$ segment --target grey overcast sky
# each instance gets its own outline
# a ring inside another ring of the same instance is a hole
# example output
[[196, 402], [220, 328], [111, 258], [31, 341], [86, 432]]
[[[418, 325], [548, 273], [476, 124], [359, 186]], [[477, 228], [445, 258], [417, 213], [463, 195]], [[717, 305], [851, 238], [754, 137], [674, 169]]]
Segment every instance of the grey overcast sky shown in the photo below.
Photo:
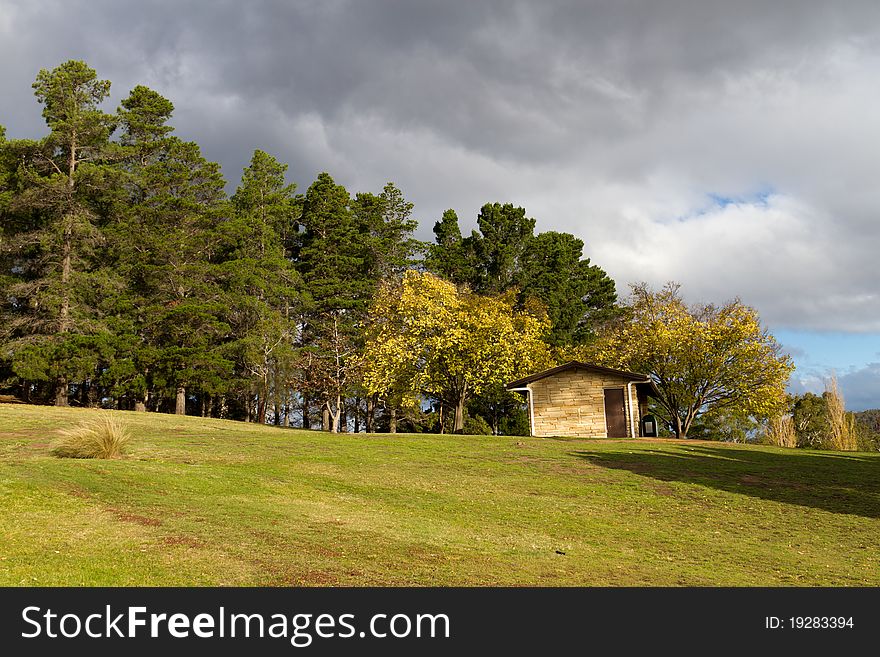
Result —
[[83, 59], [113, 83], [112, 110], [135, 84], [148, 85], [174, 101], [176, 134], [199, 142], [207, 157], [219, 161], [233, 185], [256, 147], [290, 164], [289, 178], [303, 189], [324, 169], [352, 191], [376, 191], [392, 179], [415, 204], [422, 239], [445, 208], [455, 208], [467, 231], [482, 203], [495, 200], [523, 205], [541, 230], [569, 231], [585, 239], [587, 255], [612, 275], [625, 295], [627, 282], [678, 280], [690, 300], [723, 301], [738, 296], [754, 307], [799, 364], [790, 388], [819, 391], [832, 369], [840, 377], [850, 409], [880, 407], [880, 15], [880, 2], [791, 0], [494, 2], [332, 0], [271, 2], [210, 1], [0, 0], [0, 120], [11, 137], [37, 137], [45, 132], [30, 86], [40, 68], [51, 68], [68, 59]]

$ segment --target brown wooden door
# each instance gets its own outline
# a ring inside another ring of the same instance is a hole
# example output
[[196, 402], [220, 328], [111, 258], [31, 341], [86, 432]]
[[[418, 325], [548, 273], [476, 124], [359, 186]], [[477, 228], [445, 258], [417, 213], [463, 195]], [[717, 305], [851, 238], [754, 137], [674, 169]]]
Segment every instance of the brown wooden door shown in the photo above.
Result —
[[604, 390], [605, 413], [607, 436], [611, 438], [623, 438], [627, 437], [626, 426], [624, 396], [624, 390], [619, 388]]

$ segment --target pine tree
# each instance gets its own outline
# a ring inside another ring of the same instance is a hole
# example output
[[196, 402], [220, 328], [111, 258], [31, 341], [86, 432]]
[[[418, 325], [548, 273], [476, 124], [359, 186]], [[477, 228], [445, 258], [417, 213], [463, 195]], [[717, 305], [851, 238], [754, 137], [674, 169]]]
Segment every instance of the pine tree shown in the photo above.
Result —
[[291, 375], [300, 282], [299, 277], [287, 255], [291, 237], [295, 232], [300, 210], [298, 200], [294, 197], [295, 185], [286, 185], [284, 176], [287, 167], [265, 152], [257, 150], [243, 175], [241, 183], [231, 200], [234, 211], [230, 220], [221, 226], [222, 246], [221, 258], [230, 321], [235, 339], [228, 349], [237, 364], [237, 371], [249, 395], [255, 391], [257, 402], [255, 417], [258, 422], [265, 422], [269, 402], [274, 400], [276, 420], [289, 415], [279, 407], [286, 406], [290, 395], [288, 386]]
[[0, 124], [0, 386], [9, 383], [14, 376], [9, 360], [5, 358], [4, 337], [6, 323], [12, 314], [12, 309], [7, 307], [8, 301], [11, 297], [10, 292], [14, 279], [15, 254], [6, 246], [12, 235], [11, 217], [7, 209], [13, 197], [13, 192], [11, 183], [16, 165], [16, 160], [6, 147], [5, 127]]
[[412, 236], [418, 224], [416, 220], [412, 218], [413, 204], [405, 199], [401, 191], [393, 183], [388, 182], [378, 197], [380, 209], [377, 223], [370, 227], [371, 236], [370, 251], [371, 278], [377, 283], [392, 276], [398, 276], [413, 265], [413, 257], [425, 247]]
[[526, 217], [524, 208], [509, 204], [492, 203], [483, 205], [477, 218], [480, 234], [472, 234], [472, 244], [477, 265], [475, 275], [471, 282], [473, 291], [482, 294], [499, 294], [515, 286], [517, 274], [520, 270], [522, 258], [529, 248], [534, 235], [535, 220]]
[[174, 129], [168, 124], [174, 109], [173, 104], [158, 93], [138, 84], [121, 103], [117, 111], [118, 124], [121, 128], [120, 143], [122, 147], [116, 162], [121, 181], [116, 218], [107, 229], [113, 268], [123, 279], [124, 285], [112, 299], [111, 325], [114, 347], [114, 356], [102, 376], [109, 394], [118, 399], [133, 399], [135, 410], [146, 412], [161, 345], [147, 338], [148, 312], [148, 287], [144, 285], [144, 269], [148, 260], [147, 245], [139, 236], [150, 230], [143, 210], [152, 191], [147, 185], [145, 175], [147, 167], [158, 167], [169, 142], [166, 138]]
[[127, 298], [120, 300], [131, 313], [132, 352], [137, 362], [133, 383], [145, 392], [152, 388], [160, 394], [174, 394], [174, 412], [186, 413], [187, 387], [217, 393], [224, 390], [231, 373], [232, 363], [222, 353], [230, 332], [218, 261], [220, 249], [219, 227], [229, 218], [220, 166], [203, 158], [197, 145], [169, 135], [171, 129], [166, 123], [174, 109], [170, 102], [145, 87], [136, 87], [122, 105], [120, 115], [124, 130], [122, 141], [126, 148], [128, 211], [116, 229], [116, 243], [120, 253], [119, 269], [127, 274]]
[[368, 254], [369, 234], [358, 222], [352, 210], [350, 196], [344, 187], [335, 183], [329, 174], [322, 172], [308, 190], [303, 201], [302, 228], [294, 254], [296, 267], [302, 277], [304, 289], [301, 320], [301, 381], [306, 393], [303, 412], [308, 413], [309, 393], [313, 392], [321, 402], [324, 430], [339, 431], [344, 401], [351, 383], [357, 348], [357, 327], [365, 312], [374, 284], [370, 279]]
[[[363, 236], [365, 251], [365, 264], [363, 278], [370, 286], [364, 291], [370, 298], [374, 297], [379, 285], [399, 278], [403, 273], [414, 265], [416, 255], [424, 251], [427, 246], [411, 236], [418, 224], [411, 216], [414, 205], [407, 201], [401, 192], [392, 182], [388, 182], [379, 195], [368, 193], [358, 193], [352, 203], [352, 210], [359, 233]], [[357, 386], [354, 406], [355, 424], [359, 428], [360, 400], [362, 394], [366, 397], [366, 430], [371, 433], [375, 428], [375, 412], [379, 396], [367, 394], [362, 386]], [[389, 425], [391, 432], [396, 432], [396, 414], [402, 402], [400, 397], [386, 396], [385, 403], [390, 416]], [[354, 341], [354, 349], [361, 353], [364, 346], [363, 330], [359, 330]]]
[[581, 344], [592, 338], [596, 329], [617, 315], [616, 303], [617, 297], [614, 281], [600, 268], [590, 263], [589, 259], [582, 259], [583, 241], [570, 234], [550, 231], [540, 234], [533, 238], [521, 258], [521, 267], [515, 278], [520, 292], [521, 304], [531, 297], [544, 303], [552, 323], [551, 331], [547, 338], [549, 343], [555, 345]]
[[521, 262], [534, 236], [535, 220], [525, 216], [525, 209], [511, 204], [487, 203], [481, 209], [477, 219], [479, 231], [473, 231], [469, 237], [462, 238], [457, 216], [453, 210], [447, 210], [435, 225], [434, 230], [436, 244], [430, 247], [426, 264], [427, 268], [459, 286], [467, 285], [471, 291], [480, 294], [500, 294], [516, 285], [516, 278], [521, 268]]
[[51, 70], [40, 70], [33, 87], [51, 133], [40, 141], [20, 140], [4, 144], [5, 158], [12, 157], [19, 163], [10, 183], [16, 190], [4, 205], [5, 240], [2, 246], [8, 282], [3, 309], [3, 339], [15, 373], [21, 380], [44, 381], [53, 386], [55, 405], [67, 406], [70, 381], [92, 377], [108, 345], [100, 311], [102, 291], [112, 286], [112, 274], [101, 266], [107, 208], [106, 196], [114, 188], [115, 177], [109, 164], [114, 151], [109, 141], [115, 119], [98, 108], [109, 93], [110, 81], [99, 80], [95, 71], [82, 62], [69, 61]]
[[602, 269], [583, 258], [583, 241], [568, 233], [550, 232], [534, 235], [535, 220], [526, 217], [525, 210], [509, 204], [491, 203], [483, 206], [478, 217], [479, 231], [473, 231], [469, 237], [462, 238], [456, 214], [448, 209], [434, 226], [435, 244], [431, 245], [425, 262], [426, 268], [461, 287], [466, 286], [473, 292], [481, 294], [500, 294], [514, 288], [518, 290], [519, 307], [524, 309], [530, 299], [537, 299], [546, 306], [553, 325], [547, 341], [555, 345], [581, 344], [593, 338], [595, 330], [618, 315], [617, 298], [614, 282]]
[[427, 269], [452, 282], [458, 286], [471, 285], [475, 278], [475, 255], [471, 246], [475, 238], [462, 239], [458, 217], [454, 210], [450, 209], [444, 212], [441, 219], [435, 223], [433, 230], [435, 237], [435, 244], [429, 246], [425, 264]]

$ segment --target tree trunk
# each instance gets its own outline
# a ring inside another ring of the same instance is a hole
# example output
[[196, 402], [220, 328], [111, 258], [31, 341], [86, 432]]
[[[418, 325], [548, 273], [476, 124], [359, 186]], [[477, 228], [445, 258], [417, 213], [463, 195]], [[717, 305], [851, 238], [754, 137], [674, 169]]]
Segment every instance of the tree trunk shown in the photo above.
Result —
[[[70, 290], [69, 290], [71, 270], [72, 238], [72, 231], [69, 218], [65, 218], [62, 248], [61, 301], [59, 324], [59, 334], [64, 335], [69, 331], [70, 299]], [[64, 375], [60, 375], [57, 380], [57, 388], [55, 406], [68, 406], [68, 378]], [[68, 185], [71, 189], [73, 184], [72, 173]]]
[[69, 331], [70, 298], [69, 285], [71, 271], [72, 237], [72, 232], [68, 223], [65, 227], [62, 248], [62, 266], [61, 289], [61, 305], [60, 310], [59, 333], [64, 334]]
[[290, 407], [287, 403], [283, 406], [282, 427], [290, 427]]
[[444, 404], [440, 402], [439, 411], [439, 434], [443, 435], [445, 431], [444, 426]]
[[702, 404], [690, 408], [682, 425], [681, 430], [682, 438], [686, 438], [689, 431], [698, 413], [698, 409]]
[[366, 426], [365, 427], [366, 433], [374, 433], [375, 404], [375, 395], [369, 395], [367, 398], [367, 408], [365, 422]]
[[[66, 214], [64, 218], [64, 226], [62, 246], [61, 299], [58, 333], [62, 335], [70, 331], [70, 280], [71, 274], [73, 234], [70, 215]], [[71, 137], [68, 159], [68, 178], [66, 184], [72, 199], [75, 184], [74, 174], [76, 170], [77, 162], [76, 156], [77, 134], [75, 130]], [[68, 406], [68, 378], [64, 375], [60, 375], [56, 382], [56, 388], [55, 406]]]
[[353, 411], [354, 415], [354, 421], [353, 432], [357, 434], [360, 432], [360, 398], [356, 397]]
[[337, 395], [336, 400], [336, 412], [334, 413], [330, 410], [331, 426], [331, 433], [339, 433], [340, 429], [340, 421], [343, 415], [343, 409], [341, 397]]
[[330, 431], [330, 414], [329, 409], [326, 404], [322, 408], [322, 431]]
[[186, 415], [186, 391], [185, 387], [178, 387], [176, 393], [176, 399], [175, 414], [180, 415]]
[[281, 426], [281, 417], [282, 413], [281, 406], [282, 408], [281, 398], [279, 392], [279, 385], [277, 369], [275, 369], [273, 379], [273, 395], [274, 417], [274, 424], [277, 426]]
[[465, 392], [463, 389], [457, 400], [455, 411], [453, 429], [453, 433], [459, 434], [463, 433], [464, 412], [465, 396]]
[[673, 418], [673, 430], [677, 439], [685, 438], [686, 433], [682, 424], [681, 418], [676, 414], [674, 414], [672, 420]]
[[309, 400], [307, 395], [303, 394], [302, 397], [302, 429], [310, 429], [309, 404]]
[[395, 434], [397, 433], [397, 408], [392, 406], [390, 409], [389, 430], [390, 433]]
[[68, 406], [68, 381], [66, 376], [60, 375], [56, 381], [56, 387], [55, 406]]
[[267, 404], [267, 398], [265, 386], [260, 392], [257, 399], [256, 418], [256, 423], [265, 424], [266, 420]]

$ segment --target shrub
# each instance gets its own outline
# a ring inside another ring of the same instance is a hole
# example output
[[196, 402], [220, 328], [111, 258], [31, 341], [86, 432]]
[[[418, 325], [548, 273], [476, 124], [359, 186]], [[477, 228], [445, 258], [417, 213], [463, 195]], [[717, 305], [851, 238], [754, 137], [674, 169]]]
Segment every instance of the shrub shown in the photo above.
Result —
[[52, 455], [63, 458], [99, 458], [103, 459], [120, 458], [130, 439], [130, 434], [126, 425], [120, 419], [109, 413], [101, 412], [97, 418], [83, 422], [71, 428], [59, 430], [61, 437], [52, 450]]
[[474, 416], [466, 415], [463, 424], [463, 433], [466, 435], [492, 435], [493, 432], [491, 427], [487, 421], [481, 416], [477, 415]]

